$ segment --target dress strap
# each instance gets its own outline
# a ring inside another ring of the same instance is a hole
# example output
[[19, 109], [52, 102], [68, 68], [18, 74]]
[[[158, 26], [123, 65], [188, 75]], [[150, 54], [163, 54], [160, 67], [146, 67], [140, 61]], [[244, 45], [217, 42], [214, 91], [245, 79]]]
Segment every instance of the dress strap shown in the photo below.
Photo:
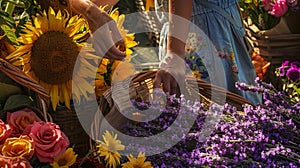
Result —
[[238, 25], [231, 15], [222, 8], [219, 6], [212, 3], [209, 3], [208, 1], [200, 0], [202, 1], [197, 1], [197, 3], [198, 3], [204, 7], [212, 10], [218, 13], [224, 17], [235, 27], [239, 30], [240, 29]]

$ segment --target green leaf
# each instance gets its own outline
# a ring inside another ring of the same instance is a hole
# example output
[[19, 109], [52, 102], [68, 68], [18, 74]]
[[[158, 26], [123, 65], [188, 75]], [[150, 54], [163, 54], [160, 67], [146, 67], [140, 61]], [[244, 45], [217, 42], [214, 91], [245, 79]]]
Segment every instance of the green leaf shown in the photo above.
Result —
[[28, 16], [23, 16], [25, 17], [21, 17], [21, 19], [20, 19], [17, 27], [15, 33], [16, 37], [19, 37], [22, 30], [23, 29], [26, 27], [24, 26], [27, 22], [29, 20]]
[[252, 0], [244, 0], [245, 3], [252, 3]]
[[15, 22], [13, 18], [14, 17], [12, 17], [7, 13], [3, 11], [0, 11], [0, 25], [5, 24], [11, 27], [14, 27], [15, 26]]
[[294, 91], [295, 89], [299, 96], [300, 94], [300, 88], [294, 87]]
[[6, 36], [5, 37], [8, 42], [14, 45], [18, 45], [17, 38], [13, 30], [12, 29], [12, 28], [5, 24], [1, 24], [3, 25], [0, 25], [1, 30], [3, 31]]

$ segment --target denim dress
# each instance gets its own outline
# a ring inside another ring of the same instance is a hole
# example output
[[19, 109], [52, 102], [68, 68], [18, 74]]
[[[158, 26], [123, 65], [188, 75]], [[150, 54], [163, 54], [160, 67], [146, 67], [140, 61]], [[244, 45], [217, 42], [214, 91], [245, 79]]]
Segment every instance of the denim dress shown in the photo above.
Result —
[[[218, 59], [212, 57], [217, 57], [221, 60], [226, 81], [225, 82], [225, 88], [231, 92], [239, 94], [254, 104], [261, 103], [261, 96], [260, 94], [241, 91], [235, 87], [235, 82], [243, 82], [247, 84], [255, 85], [256, 74], [243, 37], [244, 35], [244, 31], [242, 22], [237, 4], [238, 0], [194, 0], [193, 7], [192, 16], [190, 21], [200, 29], [210, 40], [214, 46], [217, 53], [211, 57], [201, 58], [203, 48], [205, 48], [205, 44], [201, 42], [196, 43], [197, 48], [192, 55], [187, 53], [186, 57], [190, 57], [189, 62], [193, 62], [197, 65], [202, 77], [205, 80], [210, 81], [214, 76], [206, 72], [210, 65], [214, 65], [214, 61]], [[190, 26], [189, 33], [186, 44], [187, 47], [195, 45], [194, 41], [198, 39], [201, 41], [201, 33], [194, 33], [193, 26]], [[162, 36], [166, 37], [167, 31], [168, 23], [166, 23], [162, 31]], [[165, 48], [166, 39], [161, 39], [160, 47]], [[162, 58], [164, 53], [159, 53]], [[190, 52], [189, 48], [185, 51]], [[203, 65], [207, 66], [203, 69]], [[210, 59], [208, 60], [202, 60], [204, 59]]]

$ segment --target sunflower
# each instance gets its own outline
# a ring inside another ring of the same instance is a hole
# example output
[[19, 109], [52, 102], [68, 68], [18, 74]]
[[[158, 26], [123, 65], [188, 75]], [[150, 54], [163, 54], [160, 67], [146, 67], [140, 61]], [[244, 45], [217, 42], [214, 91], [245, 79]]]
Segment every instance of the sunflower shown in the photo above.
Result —
[[[129, 48], [135, 47], [137, 44], [137, 42], [133, 40], [135, 39], [134, 33], [128, 33], [130, 32], [126, 29], [125, 29], [123, 25], [125, 20], [125, 15], [123, 14], [120, 15], [118, 10], [117, 8], [108, 12], [109, 14], [116, 23], [117, 25], [117, 27], [122, 37], [125, 44], [125, 52], [127, 55], [131, 55], [132, 54], [132, 50]], [[102, 7], [100, 8], [104, 10], [104, 8]], [[118, 45], [117, 47], [119, 47]]]
[[53, 163], [51, 163], [51, 166], [54, 168], [68, 168], [68, 167], [73, 165], [75, 163], [77, 156], [73, 150], [73, 148], [69, 148], [61, 155], [60, 155], [54, 159]]
[[[135, 70], [133, 64], [130, 62], [132, 57], [131, 54], [134, 52], [130, 49], [137, 45], [137, 43], [135, 39], [134, 33], [129, 33], [129, 31], [125, 29], [123, 25], [125, 20], [125, 15], [123, 14], [120, 15], [118, 10], [117, 8], [112, 10], [108, 11], [108, 13], [113, 19], [116, 23], [119, 31], [123, 39], [125, 45], [125, 49], [121, 49], [119, 45], [116, 46], [121, 50], [125, 50], [125, 52], [127, 56], [123, 62], [115, 60], [116, 61], [110, 61], [109, 59], [103, 58], [101, 63], [99, 67], [98, 67], [95, 84], [96, 86], [96, 94], [97, 96], [101, 96], [106, 90], [110, 88], [112, 79], [113, 76], [115, 82], [125, 79], [129, 76], [133, 74]], [[105, 10], [105, 5], [104, 7], [100, 7], [100, 9]], [[117, 66], [121, 66], [120, 67], [116, 69]]]
[[145, 162], [146, 159], [145, 154], [145, 153], [140, 152], [137, 157], [138, 158], [133, 157], [131, 154], [127, 157], [129, 161], [125, 163], [122, 164], [122, 168], [152, 168], [152, 166], [151, 162], [147, 161]]
[[98, 141], [99, 145], [97, 145], [98, 151], [98, 152], [100, 155], [106, 157], [103, 159], [107, 162], [107, 166], [115, 168], [120, 164], [120, 160], [121, 156], [118, 151], [124, 150], [125, 148], [125, 146], [121, 144], [121, 140], [117, 140], [117, 134], [112, 134], [108, 131], [106, 131], [102, 136], [104, 141]]
[[[30, 21], [26, 23], [25, 28], [20, 36], [18, 40], [22, 45], [17, 50], [6, 57], [13, 65], [21, 67], [24, 72], [39, 82], [48, 92], [50, 96], [53, 109], [55, 111], [60, 102], [65, 103], [66, 107], [70, 108], [70, 101], [72, 97], [72, 78], [74, 66], [80, 50], [88, 47], [83, 47], [85, 43], [82, 40], [87, 34], [89, 30], [84, 19], [76, 15], [72, 17], [67, 13], [63, 14], [59, 10], [56, 14], [53, 9], [49, 8], [48, 13], [45, 11], [33, 18], [33, 22]], [[88, 84], [87, 78], [91, 77], [93, 79], [96, 77], [92, 75], [81, 75], [76, 82], [84, 83], [85, 88], [79, 88], [73, 86], [75, 97], [80, 102], [80, 95], [87, 97], [89, 93], [94, 93], [94, 87]], [[89, 63], [88, 59], [98, 59], [94, 54], [85, 54], [85, 59], [81, 58], [79, 63], [85, 66], [83, 67], [98, 68]], [[85, 74], [82, 72], [78, 72], [78, 74]]]

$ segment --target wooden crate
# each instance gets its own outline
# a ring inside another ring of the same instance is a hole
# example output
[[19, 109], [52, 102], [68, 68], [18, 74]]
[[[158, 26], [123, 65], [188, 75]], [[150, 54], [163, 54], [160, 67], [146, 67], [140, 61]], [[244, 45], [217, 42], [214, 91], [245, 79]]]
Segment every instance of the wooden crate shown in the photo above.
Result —
[[300, 34], [295, 34], [290, 31], [287, 23], [285, 18], [282, 18], [278, 25], [271, 29], [262, 31], [258, 29], [255, 25], [252, 25], [248, 22], [244, 21], [245, 28], [246, 34], [246, 38], [252, 45], [253, 49], [261, 55], [265, 60], [270, 62], [274, 66], [280, 66], [284, 60], [300, 60]]

